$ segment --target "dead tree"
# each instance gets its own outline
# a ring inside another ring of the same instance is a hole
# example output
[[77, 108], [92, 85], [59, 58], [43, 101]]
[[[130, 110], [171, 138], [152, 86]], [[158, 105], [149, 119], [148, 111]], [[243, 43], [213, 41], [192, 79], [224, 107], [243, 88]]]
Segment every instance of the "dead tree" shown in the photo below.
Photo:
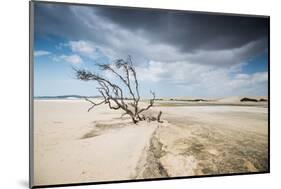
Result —
[[[147, 118], [151, 119], [151, 117], [146, 117], [143, 113], [148, 110], [154, 105], [155, 97], [155, 93], [151, 91], [152, 97], [149, 101], [149, 104], [145, 107], [141, 108], [139, 104], [140, 100], [139, 88], [139, 84], [137, 78], [135, 67], [134, 68], [130, 55], [127, 60], [121, 59], [116, 60], [113, 64], [97, 64], [98, 68], [103, 71], [107, 71], [114, 75], [121, 81], [122, 85], [118, 85], [106, 78], [95, 73], [82, 69], [74, 69], [76, 73], [76, 78], [83, 81], [96, 81], [100, 86], [96, 88], [104, 99], [100, 102], [96, 103], [85, 96], [85, 100], [91, 103], [93, 105], [87, 110], [90, 111], [96, 106], [103, 104], [108, 104], [109, 108], [116, 110], [120, 109], [124, 111], [124, 115], [123, 113], [122, 116], [129, 115], [134, 123], [136, 123], [139, 121], [146, 120]], [[156, 119], [154, 119], [161, 123], [160, 119], [162, 112], [160, 111]], [[129, 98], [125, 97], [125, 91], [129, 94]]]

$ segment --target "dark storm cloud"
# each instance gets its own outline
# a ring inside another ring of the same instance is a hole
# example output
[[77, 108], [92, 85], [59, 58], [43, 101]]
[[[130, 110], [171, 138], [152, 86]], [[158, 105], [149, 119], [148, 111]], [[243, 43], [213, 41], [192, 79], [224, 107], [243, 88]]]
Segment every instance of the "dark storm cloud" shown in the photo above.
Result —
[[35, 34], [41, 37], [56, 36], [70, 40], [92, 40], [99, 41], [100, 39], [96, 34], [98, 31], [94, 29], [89, 29], [74, 13], [71, 8], [75, 6], [55, 4], [49, 4], [35, 3], [35, 7], [34, 11], [35, 17], [34, 21], [35, 25]]
[[259, 54], [267, 50], [267, 41], [268, 31], [267, 29], [268, 19], [264, 18], [234, 16], [212, 15], [191, 12], [143, 9], [122, 8], [110, 7], [90, 7], [69, 5], [53, 4], [45, 4], [37, 3], [35, 9], [35, 33], [39, 36], [59, 36], [68, 40], [81, 40], [90, 41], [113, 51], [117, 52], [118, 56], [123, 56], [126, 54], [132, 54], [141, 57], [147, 56], [148, 59], [152, 59], [158, 61], [179, 61], [186, 60], [206, 64], [216, 64], [218, 65], [239, 63], [251, 57]]
[[173, 11], [153, 10], [144, 9], [108, 8], [100, 8], [98, 11], [100, 15], [106, 17], [125, 28], [135, 31], [142, 30], [149, 36], [152, 41], [166, 42], [181, 47], [183, 51], [190, 51], [199, 49], [210, 50], [216, 50], [238, 48], [252, 41], [264, 38], [268, 35], [267, 25], [269, 21], [265, 18], [232, 16], [214, 15], [194, 13]]

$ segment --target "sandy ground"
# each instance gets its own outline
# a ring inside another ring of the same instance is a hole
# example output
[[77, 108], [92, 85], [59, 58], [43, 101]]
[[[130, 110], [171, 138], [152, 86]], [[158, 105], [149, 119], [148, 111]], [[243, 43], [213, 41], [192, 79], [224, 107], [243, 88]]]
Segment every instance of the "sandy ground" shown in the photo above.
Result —
[[112, 110], [108, 110], [107, 106], [98, 106], [95, 111], [87, 112], [88, 102], [74, 100], [72, 101], [53, 100], [51, 101], [35, 101], [35, 107], [34, 146], [34, 179], [35, 185], [43, 185], [69, 183], [91, 182], [117, 180], [134, 178], [136, 174], [135, 169], [142, 153], [145, 147], [149, 144], [150, 138], [157, 126], [155, 123], [149, 125], [145, 124], [133, 125], [129, 119], [120, 119], [120, 112]]
[[266, 107], [228, 106], [219, 106], [189, 106], [161, 107], [163, 113], [163, 119], [169, 120], [170, 126], [159, 129], [155, 135], [158, 142], [157, 146], [161, 145], [161, 154], [158, 158], [160, 163], [168, 176], [186, 176], [216, 174], [238, 173], [268, 171], [268, 116]]
[[181, 104], [160, 102], [154, 110], [162, 110], [164, 123], [142, 122], [137, 125], [132, 124], [129, 118], [120, 118], [121, 112], [107, 109], [107, 106], [100, 106], [87, 113], [89, 104], [82, 100], [35, 100], [34, 109], [34, 184], [39, 185], [107, 181], [114, 180], [168, 177], [247, 172], [267, 171], [268, 167], [267, 150], [268, 133], [267, 126], [267, 109], [264, 103], [257, 106], [225, 106], [209, 105], [185, 106]]

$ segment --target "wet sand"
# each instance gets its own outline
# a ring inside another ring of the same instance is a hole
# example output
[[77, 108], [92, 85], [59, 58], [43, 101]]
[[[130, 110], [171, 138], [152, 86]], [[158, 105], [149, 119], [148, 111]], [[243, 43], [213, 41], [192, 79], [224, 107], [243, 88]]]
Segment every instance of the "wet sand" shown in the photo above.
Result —
[[220, 174], [256, 172], [264, 172], [268, 171], [268, 121], [267, 108], [259, 107], [221, 106], [199, 106], [195, 107], [160, 107], [164, 113], [162, 118], [169, 121], [170, 125], [159, 129], [155, 136], [161, 146], [162, 146], [159, 159], [168, 176], [192, 176], [197, 175]]

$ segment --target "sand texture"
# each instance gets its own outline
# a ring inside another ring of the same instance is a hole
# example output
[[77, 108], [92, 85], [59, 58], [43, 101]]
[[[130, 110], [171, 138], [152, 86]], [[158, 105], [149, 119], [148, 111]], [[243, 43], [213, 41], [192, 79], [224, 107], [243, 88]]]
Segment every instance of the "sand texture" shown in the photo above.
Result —
[[[143, 121], [135, 125], [131, 121], [129, 117], [120, 117], [122, 111], [111, 110], [105, 105], [99, 106], [87, 113], [89, 103], [83, 100], [35, 100], [34, 105], [34, 185], [43, 185], [121, 180], [136, 179], [217, 174], [253, 172], [268, 171], [268, 124], [267, 103], [262, 102], [243, 104], [229, 105], [229, 98], [226, 105], [162, 101], [158, 103], [148, 114], [161, 110], [163, 123]], [[220, 103], [225, 102], [220, 99]]]

